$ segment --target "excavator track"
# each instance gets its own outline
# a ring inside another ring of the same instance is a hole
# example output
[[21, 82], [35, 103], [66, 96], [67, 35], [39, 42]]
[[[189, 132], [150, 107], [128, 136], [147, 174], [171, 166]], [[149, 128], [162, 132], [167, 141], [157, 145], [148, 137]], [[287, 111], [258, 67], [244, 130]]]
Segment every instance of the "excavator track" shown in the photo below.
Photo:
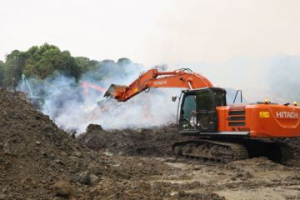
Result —
[[294, 154], [294, 152], [290, 145], [285, 144], [281, 143], [276, 145], [278, 146], [280, 153], [280, 157], [278, 161], [280, 163], [284, 164], [288, 164], [291, 160], [295, 159]]
[[199, 161], [206, 164], [225, 164], [233, 161], [240, 160], [257, 157], [266, 157], [272, 161], [284, 164], [288, 164], [289, 161], [294, 159], [293, 153], [293, 149], [288, 145], [283, 143], [257, 140], [249, 140], [237, 142], [220, 141], [208, 140], [197, 140], [195, 141], [188, 141], [180, 142], [173, 144], [173, 153], [177, 158], [181, 158], [195, 160]]
[[201, 162], [212, 164], [228, 163], [237, 160], [241, 160], [249, 158], [247, 149], [241, 144], [226, 142], [220, 141], [200, 140], [197, 141], [190, 141], [180, 142], [173, 144], [173, 152], [175, 156], [179, 158], [183, 158], [197, 160]]

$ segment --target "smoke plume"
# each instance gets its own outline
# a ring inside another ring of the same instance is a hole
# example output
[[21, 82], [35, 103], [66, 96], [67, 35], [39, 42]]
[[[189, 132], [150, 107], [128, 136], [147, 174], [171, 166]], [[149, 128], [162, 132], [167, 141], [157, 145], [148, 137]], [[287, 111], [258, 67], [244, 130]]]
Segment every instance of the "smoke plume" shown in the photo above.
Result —
[[[42, 82], [32, 78], [28, 80], [35, 96], [42, 96], [45, 102], [42, 108], [43, 113], [47, 114], [57, 125], [65, 130], [75, 130], [79, 133], [85, 132], [87, 126], [92, 123], [99, 124], [105, 129], [145, 128], [148, 127], [160, 126], [175, 122], [176, 117], [177, 103], [172, 102], [171, 98], [174, 93], [179, 95], [181, 91], [174, 89], [152, 89], [147, 93], [144, 92], [125, 102], [119, 102], [110, 98], [108, 99], [103, 97], [103, 91], [96, 90], [91, 87], [87, 87], [88, 95], [82, 86], [82, 82], [95, 85], [100, 87], [106, 89], [113, 83], [121, 85], [128, 85], [137, 78], [143, 72], [148, 71], [143, 66], [129, 61], [116, 62], [108, 60], [102, 61], [100, 66], [95, 69], [84, 74], [81, 79], [77, 83], [74, 78], [67, 77], [58, 73], [54, 76]], [[166, 65], [158, 66], [159, 70], [167, 70]], [[24, 83], [22, 88], [24, 91]]]
[[268, 99], [273, 102], [284, 103], [296, 101], [300, 102], [300, 89], [299, 91], [300, 81], [299, 77], [300, 71], [300, 56], [277, 55], [272, 57], [248, 57], [238, 56], [231, 59], [224, 63], [215, 64], [202, 62], [200, 63], [180, 63], [174, 66], [175, 68], [190, 67], [194, 72], [202, 73], [217, 87], [227, 88], [228, 94], [227, 98], [229, 103], [232, 103], [236, 90], [242, 90], [244, 98], [248, 103], [254, 103]]
[[[83, 75], [80, 81], [76, 81], [69, 77], [58, 74], [42, 82], [33, 78], [29, 79], [33, 92], [37, 96], [42, 96], [45, 101], [42, 110], [46, 114], [60, 127], [66, 130], [75, 130], [79, 133], [85, 132], [87, 126], [92, 123], [99, 124], [105, 129], [145, 128], [164, 125], [176, 122], [176, 118], [178, 102], [175, 103], [171, 101], [172, 95], [180, 95], [181, 89], [151, 89], [148, 93], [144, 92], [125, 102], [118, 102], [113, 99], [107, 99], [103, 98], [103, 91], [99, 91], [88, 87], [88, 96], [81, 85], [82, 81], [93, 84], [106, 89], [113, 83], [120, 85], [128, 85], [138, 77], [143, 72], [149, 70], [142, 66], [127, 60], [115, 62], [107, 60], [101, 62], [101, 65]], [[267, 98], [273, 102], [284, 103], [300, 100], [300, 90], [298, 90], [300, 83], [298, 76], [300, 73], [300, 57], [281, 56], [283, 55], [270, 58], [260, 58], [238, 57], [221, 64], [197, 63], [182, 63], [169, 70], [174, 70], [175, 68], [189, 67], [198, 73], [203, 73], [215, 86], [227, 89], [227, 99], [229, 104], [232, 103], [236, 90], [243, 89], [244, 102], [253, 103]], [[167, 70], [167, 65], [158, 66], [159, 70]]]

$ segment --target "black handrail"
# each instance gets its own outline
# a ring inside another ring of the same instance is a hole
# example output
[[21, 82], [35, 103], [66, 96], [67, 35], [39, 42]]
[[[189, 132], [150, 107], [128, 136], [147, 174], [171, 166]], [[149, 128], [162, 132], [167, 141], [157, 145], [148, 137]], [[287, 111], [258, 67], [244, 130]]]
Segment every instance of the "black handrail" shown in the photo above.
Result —
[[233, 103], [234, 104], [238, 95], [239, 91], [241, 95], [240, 94], [241, 98], [241, 102], [242, 104], [243, 100], [242, 90], [237, 90], [235, 96]]

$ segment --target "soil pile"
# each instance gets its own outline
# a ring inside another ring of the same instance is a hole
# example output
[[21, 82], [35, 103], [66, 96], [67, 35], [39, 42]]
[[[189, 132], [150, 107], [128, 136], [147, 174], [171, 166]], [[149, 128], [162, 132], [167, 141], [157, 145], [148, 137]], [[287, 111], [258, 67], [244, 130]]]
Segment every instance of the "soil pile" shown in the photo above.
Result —
[[[187, 137], [183, 136], [178, 133], [177, 126], [173, 124], [168, 126], [148, 129], [139, 129], [109, 130], [103, 130], [100, 125], [91, 124], [88, 127], [86, 132], [78, 137], [78, 140], [83, 146], [94, 150], [107, 151], [114, 154], [123, 155], [133, 156], [160, 157], [164, 157], [173, 156], [172, 151], [172, 145], [177, 142], [181, 141], [190, 140], [196, 140], [200, 138], [191, 136]], [[283, 144], [287, 145], [291, 151], [289, 152], [294, 155], [292, 157], [297, 160], [300, 160], [300, 138], [287, 138], [285, 139], [268, 139], [262, 140], [274, 143]]]
[[[28, 103], [22, 97], [21, 93], [14, 94], [2, 89], [0, 91], [0, 189], [0, 199], [53, 199], [56, 194], [67, 197], [76, 196], [75, 191], [69, 183], [73, 177], [87, 169], [91, 158], [80, 146], [76, 141], [63, 131], [58, 128], [48, 117], [37, 111]], [[58, 190], [63, 186], [67, 187], [64, 192], [55, 191], [56, 184], [63, 180], [65, 182]]]
[[[165, 144], [165, 135], [161, 139], [158, 132], [154, 131], [156, 140], [162, 141], [151, 148], [149, 141], [154, 141], [144, 138], [144, 134], [137, 133], [131, 139], [121, 145], [114, 145], [108, 134], [107, 136], [100, 138], [94, 148], [101, 150], [96, 152], [83, 148], [76, 140], [56, 126], [48, 117], [37, 111], [18, 94], [14, 94], [5, 90], [0, 90], [0, 200], [35, 199], [67, 199], [71, 200], [78, 199], [188, 199], [224, 199], [216, 194], [207, 192], [195, 193], [185, 193], [186, 190], [202, 188], [199, 183], [194, 183], [182, 185], [174, 183], [164, 183], [161, 179], [169, 178], [169, 176], [176, 176], [181, 170], [167, 164], [162, 158], [114, 155], [107, 154], [106, 148], [112, 150], [116, 147], [118, 153], [120, 149], [131, 155], [136, 155], [138, 151], [147, 154], [157, 155], [169, 148], [169, 144]], [[128, 136], [128, 131], [122, 131], [120, 141]], [[94, 130], [98, 135], [96, 126], [90, 126], [90, 131]], [[142, 130], [150, 135], [146, 137], [153, 137], [150, 130]], [[171, 138], [171, 132], [166, 132]], [[148, 143], [141, 143], [144, 139]]]
[[281, 141], [281, 142], [288, 145], [291, 149], [293, 153], [294, 158], [298, 160], [300, 160], [300, 139], [298, 138], [288, 138]]
[[92, 124], [87, 128], [87, 132], [79, 136], [78, 139], [82, 145], [91, 149], [96, 150], [104, 150], [114, 154], [134, 156], [138, 155], [143, 156], [161, 157], [172, 156], [172, 144], [181, 140], [186, 139], [178, 134], [176, 125], [171, 125], [169, 126], [150, 129], [141, 129], [133, 130], [135, 129], [115, 130], [103, 130], [101, 126]]

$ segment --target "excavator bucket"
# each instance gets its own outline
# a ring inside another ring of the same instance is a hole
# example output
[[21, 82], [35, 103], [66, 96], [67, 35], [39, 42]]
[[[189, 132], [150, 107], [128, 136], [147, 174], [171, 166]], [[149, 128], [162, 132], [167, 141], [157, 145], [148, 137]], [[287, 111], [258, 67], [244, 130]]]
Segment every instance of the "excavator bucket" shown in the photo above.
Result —
[[126, 90], [127, 86], [121, 85], [119, 85], [111, 84], [107, 91], [105, 92], [104, 97], [110, 97], [115, 98], [121, 95], [121, 93], [122, 93]]

